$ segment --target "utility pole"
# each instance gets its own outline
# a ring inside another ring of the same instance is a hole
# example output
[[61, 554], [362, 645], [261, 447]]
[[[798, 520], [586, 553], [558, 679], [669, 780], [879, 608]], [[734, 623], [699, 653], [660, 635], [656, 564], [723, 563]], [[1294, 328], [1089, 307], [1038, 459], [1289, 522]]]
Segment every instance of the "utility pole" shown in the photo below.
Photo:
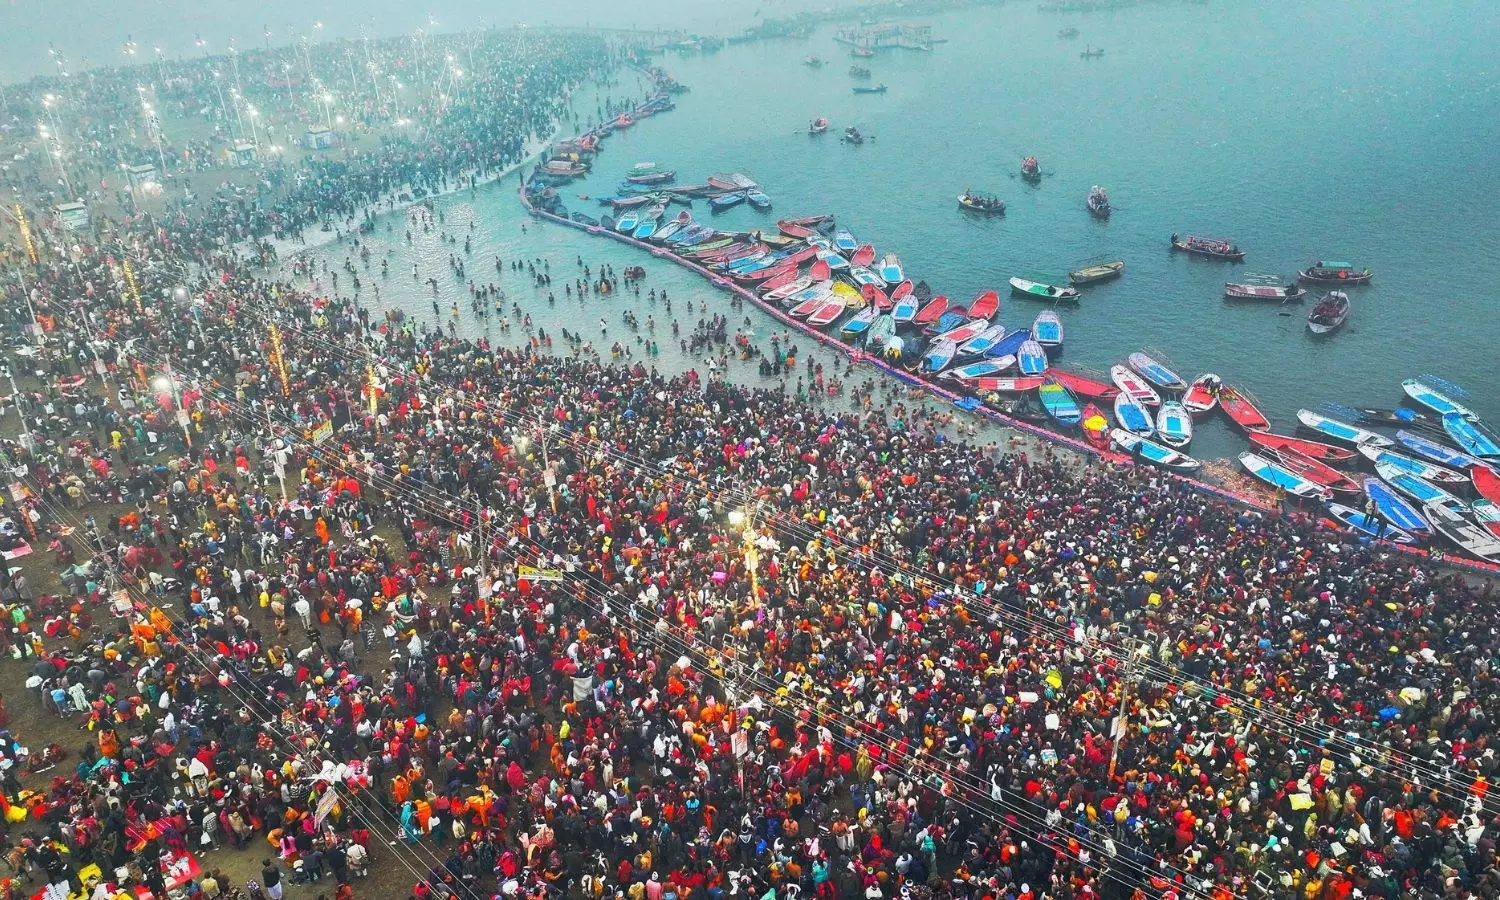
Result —
[[544, 481], [548, 490], [550, 506], [554, 514], [557, 514], [556, 475], [551, 466], [548, 449], [547, 430], [544, 418], [545, 410], [538, 410], [538, 423], [544, 463]]
[[1115, 776], [1119, 747], [1125, 735], [1126, 729], [1125, 711], [1128, 697], [1133, 681], [1132, 677], [1135, 661], [1136, 642], [1132, 638], [1126, 640], [1125, 646], [1126, 658], [1120, 689], [1120, 699], [1114, 723], [1114, 730], [1108, 775], [1108, 783], [1112, 784]]

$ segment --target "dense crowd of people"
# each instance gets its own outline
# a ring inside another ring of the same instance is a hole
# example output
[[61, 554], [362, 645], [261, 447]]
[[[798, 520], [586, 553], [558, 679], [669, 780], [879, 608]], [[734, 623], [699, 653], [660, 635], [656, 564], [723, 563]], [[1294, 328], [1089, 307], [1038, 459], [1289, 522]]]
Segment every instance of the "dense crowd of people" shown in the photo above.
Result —
[[[809, 405], [790, 391], [539, 354], [534, 332], [519, 348], [462, 339], [393, 319], [244, 264], [228, 241], [315, 221], [340, 218], [405, 182], [431, 185], [495, 164], [556, 110], [549, 99], [589, 69], [575, 54], [531, 51], [516, 64], [537, 74], [434, 126], [442, 158], [403, 143], [350, 168], [317, 166], [277, 204], [121, 223], [119, 245], [24, 265], [4, 285], [3, 330], [18, 341], [1, 460], [14, 475], [2, 548], [35, 550], [0, 581], [11, 628], [0, 643], [25, 669], [28, 704], [87, 729], [83, 752], [15, 740], [0, 744], [8, 892], [37, 881], [83, 889], [127, 877], [153, 891], [280, 898], [286, 883], [348, 898], [372, 864], [411, 883], [411, 897], [820, 898], [1459, 898], [1500, 896], [1500, 811], [1487, 800], [1500, 695], [1489, 689], [1500, 635], [1492, 590], [1298, 519], [1240, 510], [1155, 474], [972, 445], [880, 406]], [[251, 883], [171, 866], [226, 844], [265, 858]]]

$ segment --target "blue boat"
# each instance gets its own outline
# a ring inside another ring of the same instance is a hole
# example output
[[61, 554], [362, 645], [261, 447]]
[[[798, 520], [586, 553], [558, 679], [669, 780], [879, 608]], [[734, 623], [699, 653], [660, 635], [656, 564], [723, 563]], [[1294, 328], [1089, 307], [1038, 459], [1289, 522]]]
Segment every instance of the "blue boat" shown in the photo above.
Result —
[[1019, 346], [1017, 354], [1019, 367], [1021, 374], [1034, 376], [1044, 374], [1048, 367], [1048, 361], [1044, 347], [1032, 340], [1028, 339]]
[[1191, 415], [1179, 401], [1169, 400], [1164, 402], [1157, 415], [1156, 425], [1158, 434], [1162, 441], [1173, 447], [1185, 446], [1192, 441], [1193, 429]]
[[1051, 310], [1045, 310], [1036, 317], [1031, 330], [1031, 336], [1036, 342], [1044, 347], [1059, 347], [1063, 344], [1064, 336], [1062, 323], [1056, 313]]
[[1190, 472], [1201, 468], [1201, 463], [1188, 455], [1115, 427], [1110, 432], [1110, 438], [1114, 444], [1142, 461], [1165, 468], [1183, 472]]
[[693, 224], [681, 230], [665, 239], [665, 243], [672, 246], [689, 246], [705, 239], [714, 234], [714, 229], [700, 224]]
[[972, 338], [962, 344], [959, 349], [960, 354], [969, 356], [986, 354], [1002, 337], [1006, 330], [1003, 325], [995, 324], [990, 326]]
[[1416, 508], [1398, 494], [1389, 485], [1377, 478], [1369, 478], [1364, 481], [1363, 486], [1366, 494], [1375, 505], [1380, 517], [1390, 524], [1405, 531], [1415, 534], [1430, 534], [1432, 529]]
[[1362, 511], [1337, 503], [1327, 504], [1327, 512], [1339, 522], [1372, 537], [1398, 544], [1410, 544], [1415, 542], [1413, 536], [1407, 532], [1385, 523], [1378, 519], [1373, 519]]
[[616, 230], [621, 233], [626, 234], [630, 234], [637, 228], [640, 223], [640, 216], [634, 212], [628, 212], [617, 221]]
[[709, 198], [709, 204], [714, 211], [721, 211], [729, 209], [747, 200], [746, 192], [740, 191], [721, 195]]
[[1465, 416], [1455, 413], [1447, 413], [1442, 416], [1443, 427], [1448, 436], [1466, 452], [1483, 460], [1500, 460], [1500, 441], [1479, 423]]
[[919, 308], [919, 301], [912, 293], [908, 293], [896, 302], [892, 313], [893, 319], [898, 323], [908, 323], [912, 321]]
[[946, 333], [964, 324], [968, 319], [966, 312], [961, 307], [959, 311], [950, 310], [944, 313], [930, 329], [931, 334], [941, 334]]
[[857, 242], [851, 232], [845, 229], [839, 229], [835, 234], [833, 244], [841, 253], [848, 254], [854, 252], [858, 246]]
[[1020, 328], [1006, 333], [989, 351], [987, 355], [993, 358], [1018, 355], [1021, 345], [1032, 338], [1030, 329]]
[[951, 363], [957, 349], [957, 344], [950, 340], [936, 340], [927, 350], [920, 361], [919, 370], [926, 373], [933, 373], [938, 372]]
[[1390, 450], [1365, 446], [1360, 446], [1357, 450], [1375, 465], [1384, 464], [1430, 482], [1468, 485], [1469, 477], [1452, 469]]
[[862, 288], [866, 285], [870, 285], [878, 287], [882, 286], [883, 282], [880, 277], [871, 270], [866, 267], [860, 266], [852, 266], [849, 270], [849, 277], [854, 281], [855, 285]]
[[1468, 454], [1463, 453], [1446, 445], [1410, 431], [1401, 430], [1396, 432], [1396, 439], [1399, 444], [1420, 456], [1431, 461], [1466, 471], [1476, 466], [1489, 466], [1486, 462]]
[[1353, 445], [1366, 444], [1377, 447], [1391, 447], [1394, 442], [1390, 439], [1365, 429], [1326, 417], [1306, 409], [1298, 410], [1297, 417], [1303, 427], [1316, 432]]
[[1081, 421], [1082, 413], [1075, 399], [1065, 386], [1055, 378], [1049, 377], [1038, 389], [1038, 396], [1043, 406], [1052, 417], [1061, 424], [1069, 426], [1076, 425]]
[[639, 225], [632, 234], [632, 237], [638, 240], [644, 240], [648, 239], [655, 233], [659, 220], [651, 219]]
[[1137, 352], [1129, 355], [1127, 359], [1128, 365], [1149, 382], [1159, 388], [1174, 391], [1186, 391], [1189, 385], [1179, 374], [1168, 368], [1144, 352]]
[[771, 208], [772, 204], [771, 198], [757, 189], [746, 191], [746, 198], [752, 207], [762, 210]]
[[1254, 476], [1289, 495], [1326, 501], [1333, 499], [1332, 490], [1309, 480], [1289, 470], [1266, 458], [1249, 451], [1243, 451], [1238, 458], [1242, 465]]
[[1378, 463], [1375, 467], [1377, 475], [1397, 491], [1414, 501], [1420, 506], [1431, 504], [1441, 504], [1461, 514], [1468, 511], [1468, 506], [1452, 494], [1422, 479], [1403, 471], [1389, 463]]
[[1415, 379], [1409, 379], [1402, 382], [1402, 388], [1412, 401], [1440, 416], [1452, 413], [1471, 419], [1477, 418], [1472, 411], [1426, 384]]
[[943, 377], [965, 380], [999, 374], [1014, 365], [1015, 357], [988, 359], [968, 364], [945, 372]]
[[1155, 431], [1149, 414], [1140, 402], [1126, 393], [1122, 392], [1114, 397], [1114, 414], [1119, 426], [1128, 432], [1143, 437], [1151, 437]]
[[878, 310], [873, 306], [868, 306], [843, 323], [840, 329], [841, 334], [847, 337], [853, 337], [863, 333], [869, 328], [879, 314]]

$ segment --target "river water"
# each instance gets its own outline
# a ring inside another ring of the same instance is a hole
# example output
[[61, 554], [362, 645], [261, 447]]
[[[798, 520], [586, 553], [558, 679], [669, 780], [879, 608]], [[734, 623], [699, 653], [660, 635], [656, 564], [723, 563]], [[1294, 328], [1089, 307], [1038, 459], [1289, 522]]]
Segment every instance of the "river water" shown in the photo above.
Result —
[[[1291, 431], [1299, 406], [1396, 404], [1401, 379], [1430, 373], [1470, 389], [1469, 406], [1500, 423], [1493, 373], [1500, 354], [1493, 285], [1500, 283], [1500, 232], [1491, 221], [1500, 189], [1500, 93], [1495, 76], [1500, 19], [1469, 2], [1385, 4], [1377, 26], [1353, 2], [1272, 0], [1262, 4], [1157, 4], [1106, 14], [1056, 16], [1022, 5], [975, 9], [928, 19], [941, 43], [930, 53], [894, 49], [854, 61], [825, 28], [808, 40], [744, 44], [707, 57], [668, 57], [663, 64], [691, 89], [671, 111], [609, 139], [591, 177], [562, 189], [570, 207], [598, 216], [601, 207], [576, 197], [610, 195], [627, 167], [645, 160], [678, 170], [682, 184], [731, 170], [753, 175], [776, 202], [769, 214], [743, 207], [712, 218], [723, 228], [772, 227], [775, 218], [828, 212], [881, 252], [896, 251], [911, 276], [960, 301], [990, 286], [1002, 290], [1001, 322], [1029, 324], [1043, 305], [1005, 295], [1012, 274], [1058, 279], [1085, 258], [1124, 258], [1125, 278], [1086, 289], [1081, 305], [1059, 309], [1067, 330], [1064, 367], [1101, 372], [1136, 349], [1151, 348], [1188, 378], [1210, 370], [1255, 396], [1278, 430]], [[401, 227], [375, 234], [375, 249], [393, 253], [379, 304], [447, 323], [450, 303], [460, 303], [459, 332], [478, 336], [497, 325], [470, 315], [467, 289], [446, 267], [474, 222], [468, 278], [498, 282], [550, 332], [566, 326], [599, 342], [601, 315], [614, 342], [625, 298], [565, 302], [561, 286], [578, 262], [645, 265], [650, 286], [669, 290], [685, 332], [699, 316], [730, 312], [727, 298], [684, 270], [609, 240], [521, 218], [512, 179], [439, 201], [456, 246], [419, 231], [408, 246]], [[1353, 316], [1332, 338], [1313, 338], [1303, 323], [1310, 304], [1286, 308], [1226, 303], [1222, 284], [1257, 272], [1289, 275], [1316, 258], [1346, 258], [1376, 270], [1373, 285], [1352, 289]], [[1250, 253], [1240, 265], [1183, 257], [1166, 249], [1174, 230], [1228, 237]], [[496, 257], [548, 259], [554, 274], [555, 306], [508, 269], [496, 278]], [[1203, 424], [1191, 452], [1204, 457], [1233, 455], [1244, 443], [1220, 420]], [[1010, 206], [1004, 218], [976, 218], [959, 210], [954, 198], [966, 188], [999, 194]], [[1088, 216], [1083, 197], [1095, 182], [1107, 186], [1118, 210], [1106, 223]], [[850, 63], [869, 66], [888, 94], [853, 95]], [[1023, 155], [1038, 154], [1047, 177], [1034, 188], [1014, 176]], [[851, 123], [876, 139], [856, 148], [835, 134]], [[661, 336], [670, 317], [642, 299], [635, 307], [642, 322], [654, 315]], [[429, 287], [410, 278], [412, 262], [439, 282], [435, 317]], [[641, 97], [645, 86], [629, 74], [609, 95]], [[772, 320], [751, 310], [734, 313], [765, 337]], [[810, 138], [805, 127], [818, 114], [832, 119], [831, 133]], [[666, 368], [695, 364], [660, 339]], [[574, 108], [591, 122], [598, 98], [584, 90]], [[685, 316], [679, 302], [690, 297], [708, 310]], [[1089, 44], [1106, 48], [1102, 59], [1078, 58]], [[1083, 33], [1072, 41], [1056, 35], [1070, 24]], [[801, 64], [811, 54], [830, 61], [820, 69]]]

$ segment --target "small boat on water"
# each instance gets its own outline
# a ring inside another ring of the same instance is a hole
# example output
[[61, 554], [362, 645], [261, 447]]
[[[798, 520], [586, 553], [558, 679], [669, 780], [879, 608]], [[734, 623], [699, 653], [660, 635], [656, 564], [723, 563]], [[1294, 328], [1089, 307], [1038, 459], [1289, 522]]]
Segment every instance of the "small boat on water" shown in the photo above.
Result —
[[864, 142], [864, 137], [856, 126], [847, 126], [841, 140], [844, 142], [859, 145]]
[[1194, 380], [1189, 386], [1182, 399], [1183, 406], [1192, 414], [1205, 414], [1210, 411], [1217, 405], [1222, 382], [1218, 375], [1205, 373]]
[[1037, 157], [1033, 156], [1029, 156], [1022, 160], [1021, 169], [1021, 177], [1028, 182], [1033, 184], [1041, 182], [1042, 174]]
[[951, 340], [958, 344], [966, 342], [982, 333], [991, 326], [990, 320], [983, 319], [969, 318], [958, 326], [939, 333], [937, 337], [940, 340], [944, 339]]
[[1267, 431], [1270, 427], [1269, 422], [1247, 396], [1232, 387], [1221, 385], [1218, 396], [1220, 409], [1234, 422], [1247, 431]]
[[816, 56], [809, 56], [804, 61], [804, 65], [813, 68], [820, 68], [824, 65], [824, 61], [820, 58]]
[[1102, 57], [1104, 54], [1104, 49], [1088, 46], [1085, 50], [1080, 52], [1080, 58], [1087, 59]]
[[640, 162], [627, 171], [626, 176], [628, 178], [646, 176], [658, 172], [658, 167], [656, 163], [652, 162]]
[[1055, 368], [1049, 368], [1049, 374], [1067, 387], [1074, 395], [1100, 401], [1112, 402], [1120, 392], [1114, 385], [1083, 375]]
[[1288, 495], [1327, 502], [1333, 499], [1333, 491], [1293, 472], [1272, 460], [1250, 451], [1242, 451], [1238, 457], [1240, 463], [1254, 476]]
[[863, 288], [873, 286], [879, 286], [883, 283], [879, 276], [869, 269], [863, 266], [857, 265], [852, 265], [849, 269], [849, 276], [859, 287]]
[[875, 256], [875, 250], [871, 244], [866, 243], [860, 245], [850, 257], [851, 265], [861, 267], [868, 267], [874, 262]]
[[811, 122], [808, 129], [810, 135], [817, 135], [825, 133], [829, 127], [828, 119], [824, 117], [818, 117]]
[[621, 233], [626, 234], [631, 234], [639, 226], [641, 219], [641, 215], [634, 211], [630, 211], [620, 217], [616, 223], [616, 230]]
[[1069, 273], [1069, 282], [1076, 286], [1091, 284], [1117, 278], [1122, 275], [1125, 265], [1123, 261], [1117, 260], [1085, 265]]
[[1246, 434], [1251, 443], [1270, 451], [1292, 451], [1303, 457], [1328, 464], [1347, 463], [1357, 458], [1354, 451], [1324, 443], [1276, 434], [1266, 431], [1251, 431]]
[[753, 208], [763, 210], [771, 208], [772, 202], [770, 197], [757, 189], [751, 189], [746, 192], [746, 199]]
[[1013, 277], [1008, 280], [1014, 293], [1039, 299], [1057, 301], [1075, 301], [1080, 297], [1077, 289], [1070, 286], [1055, 286], [1018, 277]]
[[945, 372], [943, 377], [961, 380], [970, 380], [997, 375], [1014, 365], [1014, 356], [1008, 362], [1003, 359], [987, 359], [965, 365]]
[[812, 286], [812, 279], [807, 276], [802, 276], [778, 285], [771, 285], [763, 284], [762, 289], [766, 291], [763, 295], [765, 299], [776, 302], [789, 298]]
[[1500, 460], [1500, 441], [1478, 422], [1465, 416], [1454, 413], [1449, 413], [1442, 416], [1442, 424], [1445, 432], [1462, 450], [1483, 460], [1490, 461]]
[[1023, 393], [1037, 389], [1045, 380], [1045, 376], [985, 377], [973, 379], [970, 383], [974, 390], [1007, 393]]
[[1306, 409], [1300, 409], [1297, 414], [1298, 420], [1304, 428], [1349, 444], [1357, 446], [1363, 444], [1379, 447], [1389, 447], [1394, 445], [1392, 440], [1374, 432], [1327, 417]]
[[1225, 261], [1243, 261], [1246, 255], [1245, 251], [1241, 250], [1228, 240], [1190, 235], [1180, 236], [1176, 233], [1172, 233], [1170, 241], [1173, 248], [1187, 253]]
[[1006, 210], [1006, 203], [1001, 199], [992, 195], [977, 194], [967, 189], [957, 200], [961, 208], [967, 211], [997, 215], [1004, 214]]
[[1143, 437], [1151, 437], [1155, 431], [1151, 416], [1142, 403], [1126, 392], [1122, 392], [1114, 398], [1113, 405], [1115, 418], [1120, 427], [1133, 434]]
[[840, 334], [847, 339], [863, 333], [871, 326], [879, 314], [878, 310], [872, 305], [866, 307], [844, 322], [840, 329]]
[[893, 253], [889, 253], [881, 258], [879, 265], [879, 274], [887, 285], [896, 285], [905, 279], [899, 257]]
[[890, 308], [892, 304], [887, 294], [878, 286], [874, 284], [863, 284], [861, 287], [861, 293], [872, 305], [881, 310], [885, 310]]
[[1500, 562], [1500, 538], [1474, 523], [1471, 519], [1440, 502], [1426, 504], [1421, 508], [1434, 530], [1472, 556], [1488, 562]]
[[1067, 388], [1054, 378], [1048, 377], [1038, 388], [1038, 398], [1051, 417], [1064, 426], [1077, 425], [1082, 419], [1082, 412], [1076, 401]]
[[1490, 463], [1419, 434], [1404, 429], [1396, 432], [1396, 443], [1425, 459], [1463, 471], [1475, 472], [1480, 469], [1490, 470]]
[[1156, 430], [1163, 443], [1173, 447], [1183, 447], [1192, 441], [1193, 427], [1191, 416], [1179, 401], [1169, 400], [1163, 403], [1156, 416]]
[[1440, 416], [1452, 413], [1471, 419], [1478, 418], [1470, 409], [1424, 383], [1414, 379], [1409, 379], [1402, 382], [1402, 389], [1412, 401]]
[[949, 299], [943, 295], [937, 295], [926, 302], [912, 318], [913, 324], [922, 325], [930, 325], [937, 322], [945, 313], [949, 305]]
[[858, 94], [882, 94], [887, 91], [887, 87], [884, 83], [874, 86], [856, 86], [852, 88], [853, 93]]
[[636, 175], [626, 174], [626, 180], [634, 184], [647, 185], [654, 185], [669, 182], [675, 179], [676, 171], [657, 171]]
[[1202, 466], [1199, 461], [1179, 451], [1130, 433], [1119, 428], [1111, 429], [1110, 435], [1112, 442], [1141, 461], [1179, 472], [1189, 472], [1198, 470]]
[[1038, 376], [1046, 373], [1048, 366], [1048, 359], [1044, 348], [1035, 341], [1028, 339], [1021, 344], [1016, 355], [1020, 374]]
[[1121, 364], [1113, 365], [1109, 372], [1112, 381], [1120, 390], [1124, 394], [1128, 394], [1144, 406], [1158, 406], [1161, 402], [1161, 397], [1147, 382], [1126, 366]]
[[790, 237], [804, 240], [818, 236], [818, 232], [813, 229], [799, 223], [789, 220], [781, 220], [777, 222], [777, 227], [780, 232]]
[[1127, 357], [1127, 364], [1137, 373], [1159, 389], [1172, 391], [1185, 391], [1189, 385], [1177, 373], [1143, 352], [1134, 352]]
[[808, 317], [808, 323], [819, 328], [830, 324], [846, 311], [845, 299], [835, 296], [821, 300], [819, 304]]
[[894, 299], [894, 306], [892, 312], [893, 319], [899, 324], [912, 323], [919, 310], [919, 301], [913, 293], [909, 292], [898, 299]]
[[1431, 533], [1431, 527], [1416, 507], [1401, 496], [1389, 485], [1377, 478], [1371, 477], [1363, 482], [1364, 491], [1374, 505], [1380, 519], [1392, 526], [1413, 534], [1424, 535]]
[[939, 372], [951, 363], [957, 351], [957, 345], [953, 340], [938, 339], [931, 344], [920, 360], [919, 371], [926, 373], [934, 373]]
[[840, 253], [849, 254], [853, 253], [859, 246], [851, 232], [845, 229], [840, 229], [835, 232], [833, 240], [833, 245]]
[[1078, 36], [1080, 32], [1077, 27], [1070, 27], [1059, 30], [1058, 35], [1059, 38], [1073, 38]]
[[925, 326], [922, 330], [925, 335], [936, 335], [949, 331], [962, 325], [967, 319], [967, 308], [961, 305], [951, 306], [941, 314], [937, 320]]
[[871, 78], [871, 71], [868, 67], [855, 66], [851, 66], [848, 73], [850, 77], [859, 78]]
[[788, 315], [797, 318], [806, 318], [822, 307], [824, 303], [830, 299], [830, 293], [825, 289], [813, 288], [805, 291], [793, 298], [797, 300], [788, 311]]
[[1385, 464], [1397, 470], [1403, 471], [1435, 484], [1467, 485], [1470, 480], [1469, 476], [1437, 464], [1400, 453], [1390, 449], [1362, 445], [1357, 448], [1358, 452], [1375, 465]]
[[1101, 185], [1093, 185], [1086, 196], [1086, 205], [1090, 213], [1097, 218], [1107, 219], [1113, 210], [1106, 191]]
[[1467, 513], [1468, 506], [1451, 493], [1423, 479], [1403, 471], [1388, 463], [1380, 463], [1375, 466], [1376, 473], [1381, 479], [1397, 491], [1420, 505], [1439, 504], [1460, 513]]
[[747, 194], [743, 190], [714, 196], [709, 198], [709, 203], [713, 211], [721, 211], [729, 209], [747, 200]]
[[1109, 420], [1093, 402], [1083, 404], [1079, 425], [1086, 442], [1100, 451], [1108, 450], [1110, 425]]
[[1409, 533], [1386, 523], [1380, 519], [1370, 517], [1365, 512], [1337, 503], [1328, 503], [1327, 512], [1338, 522], [1366, 535], [1397, 544], [1405, 545], [1414, 543], [1414, 537]]
[[1482, 498], [1494, 504], [1500, 504], [1500, 476], [1494, 469], [1481, 465], [1470, 470], [1470, 475], [1475, 492]]
[[1284, 468], [1313, 482], [1336, 492], [1353, 494], [1360, 492], [1360, 485], [1350, 477], [1320, 461], [1305, 457], [1291, 449], [1271, 450], [1271, 458]]
[[1322, 297], [1307, 316], [1307, 329], [1314, 334], [1329, 334], [1341, 327], [1347, 320], [1352, 310], [1348, 294], [1340, 291], [1333, 291]]
[[878, 316], [865, 333], [865, 347], [870, 348], [877, 348], [885, 346], [889, 340], [895, 336], [896, 326], [890, 315], [884, 314]]
[[1370, 269], [1357, 269], [1350, 263], [1343, 261], [1317, 261], [1298, 273], [1299, 279], [1306, 282], [1322, 284], [1355, 285], [1368, 284], [1373, 277]]
[[962, 343], [959, 349], [960, 355], [969, 356], [984, 355], [1002, 338], [1006, 331], [1005, 326], [998, 324], [993, 324], [973, 337]]
[[999, 308], [999, 297], [997, 291], [987, 290], [980, 293], [969, 305], [969, 314], [974, 317], [987, 318], [993, 317]]
[[707, 182], [711, 188], [721, 191], [732, 191], [739, 190], [740, 186], [733, 179], [734, 176], [727, 174], [719, 173], [708, 177]]
[[1226, 283], [1224, 297], [1229, 300], [1261, 301], [1282, 303], [1299, 302], [1305, 297], [1307, 290], [1296, 285], [1241, 283]]
[[1061, 347], [1064, 342], [1064, 327], [1056, 312], [1049, 310], [1043, 310], [1035, 319], [1031, 329], [1032, 339], [1045, 348], [1054, 348]]

